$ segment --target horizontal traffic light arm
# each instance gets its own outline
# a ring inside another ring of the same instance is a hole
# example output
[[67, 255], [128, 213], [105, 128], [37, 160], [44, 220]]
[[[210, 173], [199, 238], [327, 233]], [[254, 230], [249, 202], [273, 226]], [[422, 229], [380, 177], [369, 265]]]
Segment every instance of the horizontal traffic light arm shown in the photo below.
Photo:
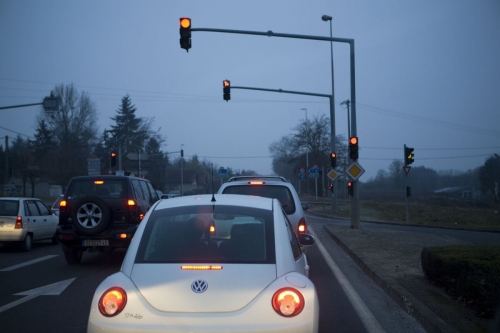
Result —
[[295, 91], [291, 91], [279, 89], [272, 89], [258, 88], [252, 87], [234, 86], [230, 86], [231, 90], [234, 89], [256, 90], [261, 91], [265, 91], [282, 93], [295, 94], [304, 95], [315, 96], [331, 98], [332, 96], [333, 95], [324, 94], [312, 93]]
[[304, 35], [291, 34], [279, 33], [275, 33], [271, 31], [263, 32], [252, 31], [238, 30], [222, 29], [204, 28], [191, 28], [192, 32], [196, 31], [203, 32], [217, 32], [222, 33], [243, 34], [264, 36], [271, 37], [279, 37], [290, 38], [303, 39], [324, 41], [337, 42], [345, 43], [354, 44], [354, 39], [343, 38], [331, 37], [318, 36]]

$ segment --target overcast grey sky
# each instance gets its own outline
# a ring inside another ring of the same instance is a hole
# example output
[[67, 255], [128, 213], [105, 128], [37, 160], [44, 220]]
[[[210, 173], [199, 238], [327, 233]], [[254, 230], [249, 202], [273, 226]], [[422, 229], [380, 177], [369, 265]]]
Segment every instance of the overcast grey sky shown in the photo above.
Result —
[[[0, 106], [41, 102], [55, 85], [73, 83], [79, 91], [87, 91], [97, 107], [101, 130], [109, 127], [124, 95], [129, 94], [139, 117], [154, 117], [156, 125], [167, 138], [165, 151], [179, 151], [182, 144], [186, 156], [197, 155], [218, 165], [238, 169], [252, 169], [264, 175], [273, 172], [268, 146], [290, 132], [305, 116], [304, 107], [309, 118], [322, 114], [329, 116], [328, 99], [315, 97], [233, 89], [229, 103], [222, 100], [222, 80], [229, 79], [232, 85], [331, 94], [330, 44], [326, 42], [283, 38], [203, 32], [192, 32], [192, 49], [187, 53], [179, 47], [179, 17], [191, 17], [193, 28], [213, 28], [325, 36], [330, 34], [330, 24], [320, 19], [325, 14], [333, 17], [333, 37], [354, 38], [356, 58], [357, 129], [360, 145], [360, 164], [367, 170], [360, 180], [365, 181], [390, 165], [393, 159], [403, 159], [403, 144], [415, 148], [415, 166], [424, 166], [439, 170], [467, 170], [482, 165], [487, 157], [500, 151], [500, 0], [356, 1], [352, 0], [154, 1], [136, 1], [0, 0]], [[347, 111], [339, 103], [350, 98], [349, 49], [348, 44], [334, 43], [336, 123], [336, 133], [347, 135]], [[0, 137], [34, 137], [38, 107], [0, 110]]]

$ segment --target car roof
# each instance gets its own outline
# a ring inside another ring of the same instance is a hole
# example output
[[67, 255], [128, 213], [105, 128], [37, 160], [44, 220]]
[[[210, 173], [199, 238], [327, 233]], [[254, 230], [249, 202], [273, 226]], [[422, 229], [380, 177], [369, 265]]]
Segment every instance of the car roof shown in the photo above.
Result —
[[42, 199], [31, 197], [0, 197], [0, 200], [40, 200]]
[[77, 176], [72, 178], [72, 180], [84, 180], [103, 179], [135, 179], [144, 180], [149, 182], [149, 180], [144, 178], [132, 176], [126, 176], [108, 175], [99, 175], [95, 176]]
[[[154, 210], [160, 209], [187, 206], [210, 205], [218, 205], [239, 206], [255, 208], [267, 210], [273, 210], [273, 199], [255, 196], [247, 196], [228, 194], [214, 194], [216, 195], [207, 194], [205, 195], [196, 195], [180, 197], [167, 200], [160, 200]], [[215, 201], [211, 200], [215, 197]]]
[[228, 182], [243, 181], [257, 180], [274, 181], [283, 182], [287, 182], [287, 181], [284, 177], [278, 176], [235, 176], [228, 179]]

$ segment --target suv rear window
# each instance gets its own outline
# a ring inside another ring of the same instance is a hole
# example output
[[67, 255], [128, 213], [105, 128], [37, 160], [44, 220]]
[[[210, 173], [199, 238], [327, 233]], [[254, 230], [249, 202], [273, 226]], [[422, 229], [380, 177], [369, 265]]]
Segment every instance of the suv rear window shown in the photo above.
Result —
[[288, 214], [294, 214], [296, 209], [292, 193], [290, 191], [286, 186], [272, 185], [231, 185], [233, 186], [228, 186], [223, 190], [223, 194], [230, 194], [251, 195], [278, 199], [282, 205], [284, 211]]
[[85, 180], [76, 180], [72, 182], [72, 186], [69, 190], [68, 194], [68, 198], [73, 199], [77, 198], [92, 197], [96, 197], [104, 199], [117, 198], [124, 198], [126, 194], [127, 185], [124, 179], [109, 179], [99, 180], [91, 179]]

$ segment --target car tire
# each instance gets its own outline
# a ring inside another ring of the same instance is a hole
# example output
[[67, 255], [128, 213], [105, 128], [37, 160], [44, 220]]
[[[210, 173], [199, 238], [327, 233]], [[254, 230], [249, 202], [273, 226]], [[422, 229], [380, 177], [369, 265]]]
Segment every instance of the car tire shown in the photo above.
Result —
[[70, 265], [72, 265], [79, 264], [81, 261], [83, 253], [83, 250], [80, 248], [76, 248], [69, 246], [63, 244], [62, 247], [66, 262]]
[[28, 233], [25, 238], [21, 245], [23, 251], [27, 252], [31, 250], [32, 248], [32, 235]]
[[73, 224], [77, 230], [84, 234], [88, 234], [90, 235], [99, 233], [106, 229], [110, 221], [110, 211], [107, 205], [102, 199], [95, 197], [87, 197], [75, 202], [71, 213], [71, 217]]

